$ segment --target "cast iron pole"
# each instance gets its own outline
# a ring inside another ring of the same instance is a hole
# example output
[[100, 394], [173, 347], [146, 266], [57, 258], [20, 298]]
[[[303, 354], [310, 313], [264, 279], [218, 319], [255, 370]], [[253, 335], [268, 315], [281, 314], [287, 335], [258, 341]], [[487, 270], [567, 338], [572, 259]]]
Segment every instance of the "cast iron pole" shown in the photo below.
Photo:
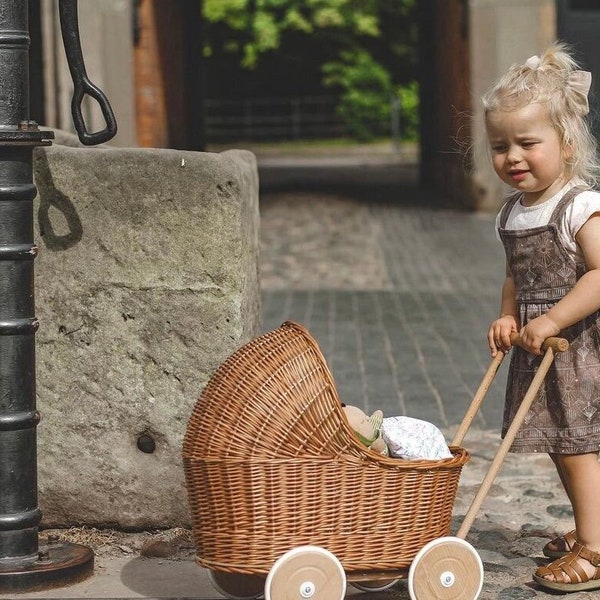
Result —
[[[37, 451], [36, 428], [40, 418], [36, 407], [35, 334], [39, 324], [35, 316], [34, 287], [34, 260], [38, 251], [33, 239], [33, 203], [36, 193], [33, 177], [33, 151], [35, 147], [52, 144], [53, 132], [40, 131], [36, 123], [29, 120], [29, 53], [28, 0], [0, 0], [0, 592], [59, 586], [87, 578], [93, 571], [93, 554], [89, 548], [51, 538], [42, 546], [37, 537], [41, 516], [37, 495]], [[71, 26], [62, 29], [69, 32], [69, 45], [75, 61], [75, 68], [69, 61], [78, 94], [73, 104], [74, 117], [81, 117], [80, 102], [85, 93], [103, 101], [103, 95], [87, 80], [79, 46], [76, 1], [61, 0], [61, 25], [65, 11]], [[117, 130], [111, 110], [103, 108], [111, 132], [88, 135], [82, 118], [76, 123], [80, 137], [85, 137], [84, 144], [108, 140]]]
[[34, 276], [33, 261], [38, 253], [33, 240], [33, 201], [36, 194], [32, 172], [32, 153], [35, 146], [50, 143], [51, 133], [39, 131], [36, 125], [28, 120], [29, 93], [28, 84], [28, 60], [29, 40], [26, 2], [19, 0], [4, 0], [0, 7], [0, 385], [0, 569], [15, 560], [34, 561], [38, 558], [38, 526], [41, 516], [37, 501], [36, 427], [40, 417], [36, 409], [34, 335], [38, 326], [34, 311]]

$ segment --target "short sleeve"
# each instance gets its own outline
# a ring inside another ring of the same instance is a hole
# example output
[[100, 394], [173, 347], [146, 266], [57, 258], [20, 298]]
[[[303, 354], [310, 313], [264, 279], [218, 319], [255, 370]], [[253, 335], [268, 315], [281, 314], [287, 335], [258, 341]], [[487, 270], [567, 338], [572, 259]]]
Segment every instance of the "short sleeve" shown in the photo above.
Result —
[[581, 192], [576, 196], [566, 213], [569, 232], [573, 240], [581, 227], [587, 222], [590, 217], [596, 213], [600, 213], [600, 193], [592, 190]]

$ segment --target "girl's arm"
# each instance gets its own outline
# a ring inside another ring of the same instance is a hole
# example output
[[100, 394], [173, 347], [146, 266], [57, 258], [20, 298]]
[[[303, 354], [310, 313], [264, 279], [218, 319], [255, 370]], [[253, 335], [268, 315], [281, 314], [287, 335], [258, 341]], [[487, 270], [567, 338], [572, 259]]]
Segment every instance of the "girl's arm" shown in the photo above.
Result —
[[534, 319], [521, 330], [521, 338], [527, 349], [536, 354], [541, 354], [540, 346], [547, 337], [558, 335], [560, 331], [588, 316], [600, 308], [600, 213], [594, 213], [579, 230], [576, 236], [576, 240], [583, 252], [587, 271], [577, 282], [573, 289], [569, 292], [544, 315]]
[[510, 334], [519, 330], [519, 318], [516, 304], [514, 280], [507, 264], [506, 269], [506, 277], [502, 289], [500, 317], [491, 324], [488, 333], [488, 342], [492, 356], [496, 356], [498, 349], [507, 352], [511, 346], [510, 339]]

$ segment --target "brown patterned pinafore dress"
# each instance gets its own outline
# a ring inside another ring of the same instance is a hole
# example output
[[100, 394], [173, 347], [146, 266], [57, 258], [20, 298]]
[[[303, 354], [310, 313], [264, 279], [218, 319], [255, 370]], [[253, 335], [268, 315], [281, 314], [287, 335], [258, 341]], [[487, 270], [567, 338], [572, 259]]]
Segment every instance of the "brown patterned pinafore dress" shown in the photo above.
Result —
[[[541, 452], [561, 454], [577, 454], [600, 451], [600, 311], [561, 331], [560, 335], [571, 343], [567, 352], [558, 353], [533, 404], [522, 425], [511, 448], [511, 452]], [[575, 262], [562, 245], [558, 234], [561, 217], [576, 195], [589, 188], [579, 186], [568, 191], [558, 203], [547, 225], [523, 230], [506, 230], [505, 226], [512, 207], [522, 196], [518, 194], [509, 200], [500, 215], [499, 234], [504, 245], [507, 261], [515, 283], [517, 304], [521, 326], [546, 312], [570, 290], [585, 271], [585, 264]], [[504, 437], [532, 380], [542, 359], [518, 347], [514, 347], [509, 368], [502, 433]]]

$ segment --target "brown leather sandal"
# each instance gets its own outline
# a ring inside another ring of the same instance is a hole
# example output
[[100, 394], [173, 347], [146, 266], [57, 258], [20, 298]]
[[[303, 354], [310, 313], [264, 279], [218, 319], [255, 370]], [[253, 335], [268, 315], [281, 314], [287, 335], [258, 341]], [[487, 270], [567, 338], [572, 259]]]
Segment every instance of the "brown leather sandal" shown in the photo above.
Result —
[[[539, 567], [533, 576], [534, 580], [541, 586], [545, 588], [565, 592], [573, 592], [600, 589], [600, 553], [591, 551], [578, 542], [574, 542], [571, 553], [554, 561], [548, 565]], [[590, 562], [595, 568], [594, 574], [589, 577], [578, 560], [584, 559]], [[554, 579], [547, 579], [550, 575]]]
[[[572, 530], [552, 540], [544, 546], [543, 551], [544, 556], [553, 559], [560, 558], [569, 554], [572, 550], [573, 546], [576, 541], [576, 531]], [[562, 550], [552, 549], [551, 546], [558, 548], [562, 548]]]

